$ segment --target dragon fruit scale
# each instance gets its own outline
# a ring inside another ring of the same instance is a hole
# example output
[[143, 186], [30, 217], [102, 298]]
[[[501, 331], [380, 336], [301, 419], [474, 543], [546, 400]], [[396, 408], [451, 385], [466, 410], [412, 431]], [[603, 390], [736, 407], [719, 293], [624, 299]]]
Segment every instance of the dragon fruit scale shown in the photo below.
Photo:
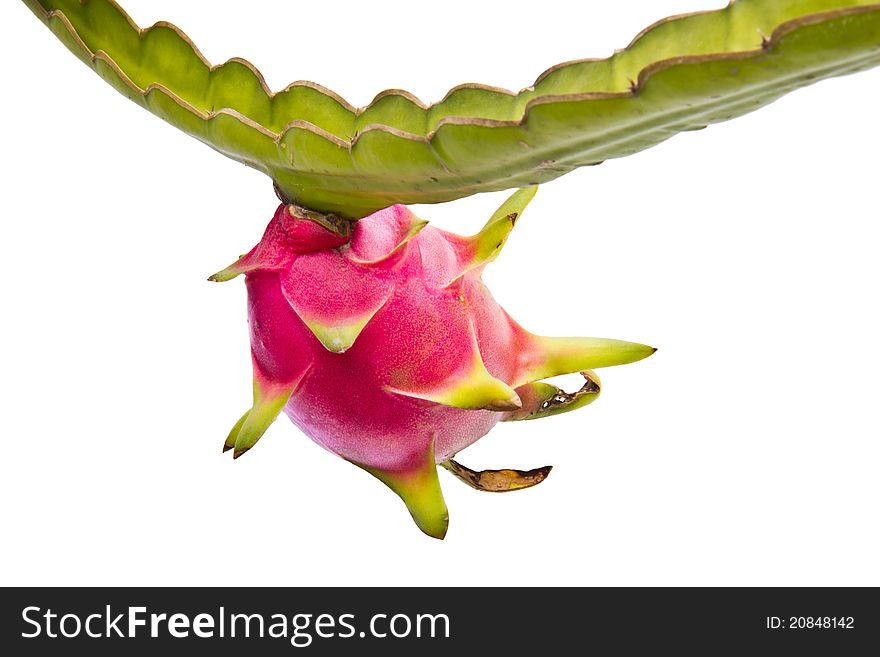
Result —
[[[282, 410], [300, 429], [321, 446], [375, 475], [403, 499], [419, 528], [431, 537], [444, 538], [449, 520], [435, 467], [439, 464], [476, 489], [500, 492], [532, 486], [545, 478], [550, 469], [473, 471], [453, 460], [454, 455], [486, 434], [499, 421], [544, 417], [584, 406], [599, 396], [599, 380], [589, 369], [635, 362], [655, 352], [652, 347], [610, 339], [541, 337], [525, 331], [496, 303], [480, 278], [484, 266], [496, 257], [536, 187], [515, 191], [476, 236], [462, 237], [429, 226], [403, 205], [394, 205], [360, 220], [349, 230], [320, 226], [314, 213], [290, 203], [279, 206], [260, 243], [231, 266], [211, 277], [215, 282], [246, 275], [253, 373], [253, 407], [236, 423], [223, 446], [237, 458], [252, 447]], [[569, 394], [540, 379], [581, 371], [586, 382], [579, 392]]]

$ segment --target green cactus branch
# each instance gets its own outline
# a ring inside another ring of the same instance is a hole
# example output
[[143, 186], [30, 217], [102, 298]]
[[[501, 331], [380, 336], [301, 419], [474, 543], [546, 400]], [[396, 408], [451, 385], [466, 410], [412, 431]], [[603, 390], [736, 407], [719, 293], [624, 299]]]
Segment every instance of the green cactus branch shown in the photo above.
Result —
[[355, 219], [394, 203], [430, 203], [549, 181], [578, 167], [632, 154], [661, 142], [675, 134], [737, 117], [818, 80], [863, 70], [880, 64], [880, 3], [851, 0], [739, 0], [724, 9], [669, 18], [644, 30], [627, 48], [606, 59], [569, 62], [549, 69], [531, 86], [517, 93], [475, 84], [456, 86], [437, 104], [426, 105], [404, 90], [385, 90], [365, 108], [355, 108], [333, 92], [311, 82], [298, 82], [273, 94], [254, 65], [237, 58], [213, 68], [181, 30], [165, 22], [141, 30], [113, 0], [23, 0], [69, 49], [125, 96], [222, 153], [270, 175], [285, 198], [314, 209]]

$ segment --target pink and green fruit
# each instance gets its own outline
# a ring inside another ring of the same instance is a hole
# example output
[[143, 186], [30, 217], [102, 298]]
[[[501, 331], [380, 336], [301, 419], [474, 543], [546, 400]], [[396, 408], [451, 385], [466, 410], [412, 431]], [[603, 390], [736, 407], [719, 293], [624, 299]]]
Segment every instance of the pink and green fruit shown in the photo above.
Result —
[[[451, 459], [501, 421], [537, 418], [584, 406], [599, 395], [598, 379], [589, 369], [634, 362], [655, 351], [643, 345], [609, 339], [541, 337], [524, 330], [498, 305], [480, 278], [484, 266], [496, 257], [536, 188], [527, 188], [514, 193], [476, 236], [463, 237], [428, 226], [403, 205], [391, 206], [357, 222], [350, 237], [331, 232], [310, 220], [300, 207], [281, 204], [258, 245], [230, 267], [214, 275], [211, 280], [228, 280], [242, 273], [246, 276], [254, 381], [254, 405], [234, 426], [224, 446], [237, 457], [252, 447], [282, 410], [304, 433], [325, 448], [372, 473], [402, 497], [421, 530], [442, 539], [449, 520], [436, 473], [439, 463], [477, 488], [502, 492], [538, 484], [550, 469], [528, 472], [504, 470], [475, 473]], [[580, 392], [570, 396], [540, 379], [583, 370], [587, 382]]]

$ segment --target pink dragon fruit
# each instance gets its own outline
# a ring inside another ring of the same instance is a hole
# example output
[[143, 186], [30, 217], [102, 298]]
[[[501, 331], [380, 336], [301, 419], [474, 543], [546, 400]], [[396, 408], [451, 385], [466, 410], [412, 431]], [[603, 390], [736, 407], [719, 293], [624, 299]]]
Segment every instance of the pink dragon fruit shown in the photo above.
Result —
[[[590, 368], [630, 363], [650, 355], [655, 350], [643, 345], [609, 339], [540, 337], [523, 330], [494, 300], [480, 278], [483, 267], [497, 256], [523, 208], [536, 192], [534, 187], [515, 192], [476, 236], [462, 237], [427, 226], [403, 205], [395, 205], [360, 220], [351, 231], [323, 229], [309, 210], [282, 203], [258, 245], [234, 264], [210, 278], [219, 282], [246, 274], [254, 381], [254, 406], [236, 423], [223, 446], [237, 458], [252, 447], [282, 410], [315, 442], [375, 475], [403, 499], [418, 526], [429, 536], [444, 538], [449, 520], [435, 468], [438, 463], [480, 490], [505, 491], [531, 486], [545, 479], [549, 467], [526, 472], [511, 470], [472, 471], [451, 459], [454, 455], [487, 433], [498, 421], [543, 417], [586, 405], [597, 397], [600, 384]], [[579, 392], [570, 395], [540, 379], [581, 370], [587, 382]]]

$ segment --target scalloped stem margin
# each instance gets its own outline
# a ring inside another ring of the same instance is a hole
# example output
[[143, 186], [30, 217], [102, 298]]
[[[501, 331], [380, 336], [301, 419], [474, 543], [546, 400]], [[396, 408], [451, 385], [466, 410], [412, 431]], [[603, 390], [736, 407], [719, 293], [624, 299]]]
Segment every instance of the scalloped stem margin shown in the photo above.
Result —
[[274, 94], [252, 63], [236, 58], [212, 67], [182, 31], [165, 21], [141, 30], [113, 0], [23, 0], [69, 49], [125, 96], [226, 155], [270, 175], [283, 198], [316, 210], [355, 219], [395, 203], [435, 203], [479, 193], [544, 183], [576, 168], [647, 149], [675, 134], [743, 115], [793, 90], [825, 78], [857, 72], [880, 64], [880, 3], [857, 0], [737, 0], [724, 9], [667, 18], [642, 31], [627, 48], [606, 59], [579, 60], [554, 66], [519, 93], [472, 83], [453, 88], [441, 102], [429, 106], [403, 90], [384, 90], [365, 108], [354, 108], [338, 95], [312, 82], [297, 82]]

